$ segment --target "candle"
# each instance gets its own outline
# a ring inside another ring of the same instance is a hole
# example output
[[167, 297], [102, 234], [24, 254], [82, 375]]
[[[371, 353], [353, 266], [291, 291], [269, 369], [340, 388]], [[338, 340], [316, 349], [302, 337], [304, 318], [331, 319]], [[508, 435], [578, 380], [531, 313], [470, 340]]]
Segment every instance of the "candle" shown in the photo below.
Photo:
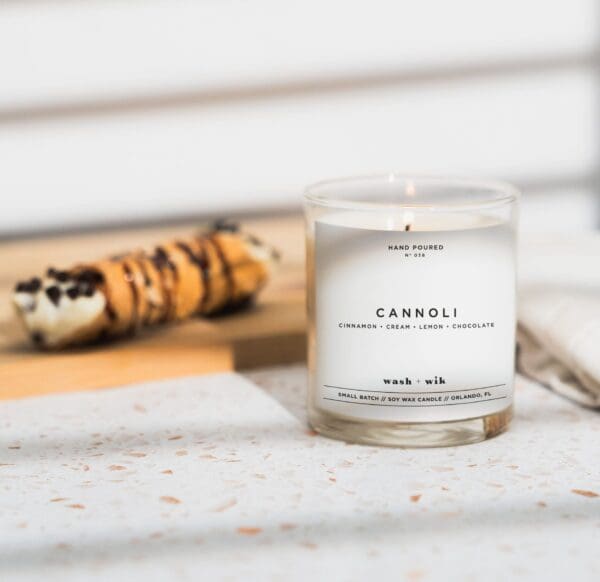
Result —
[[507, 184], [427, 178], [410, 179], [395, 175], [324, 182], [308, 188], [306, 193], [309, 342], [309, 421], [316, 431], [352, 442], [402, 446], [440, 446], [476, 442], [506, 430], [512, 414], [515, 337], [515, 243], [517, 191]]

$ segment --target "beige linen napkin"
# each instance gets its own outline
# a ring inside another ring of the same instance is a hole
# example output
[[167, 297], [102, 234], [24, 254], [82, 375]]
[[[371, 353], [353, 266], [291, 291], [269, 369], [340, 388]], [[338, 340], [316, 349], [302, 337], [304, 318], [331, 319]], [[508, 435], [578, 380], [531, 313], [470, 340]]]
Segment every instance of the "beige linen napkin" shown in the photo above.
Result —
[[554, 239], [550, 242], [524, 245], [522, 254], [518, 312], [518, 348], [517, 366], [519, 371], [566, 397], [586, 406], [600, 408], [600, 274], [600, 237], [595, 234], [576, 240], [562, 241]]
[[557, 392], [586, 406], [600, 407], [600, 290], [584, 290], [552, 287], [539, 287], [524, 290], [520, 295], [518, 344], [519, 350], [517, 359], [519, 371], [544, 384]]

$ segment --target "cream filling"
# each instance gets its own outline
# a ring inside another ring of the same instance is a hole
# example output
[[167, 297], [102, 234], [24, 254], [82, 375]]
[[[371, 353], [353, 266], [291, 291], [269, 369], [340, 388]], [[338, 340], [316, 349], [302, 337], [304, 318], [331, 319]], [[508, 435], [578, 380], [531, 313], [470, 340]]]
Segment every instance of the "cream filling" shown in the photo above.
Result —
[[277, 263], [277, 254], [273, 247], [270, 246], [261, 242], [260, 243], [248, 237], [245, 240], [250, 256], [254, 259], [265, 264], [269, 271], [272, 271]]
[[[13, 303], [20, 313], [30, 333], [40, 332], [44, 338], [44, 344], [48, 346], [54, 346], [58, 345], [87, 327], [96, 320], [105, 308], [106, 300], [103, 294], [96, 290], [91, 297], [80, 296], [72, 300], [64, 291], [73, 285], [72, 283], [60, 283], [52, 279], [45, 279], [41, 288], [37, 293], [17, 292], [13, 294]], [[58, 286], [62, 292], [57, 306], [46, 295], [45, 289], [54, 285]]]

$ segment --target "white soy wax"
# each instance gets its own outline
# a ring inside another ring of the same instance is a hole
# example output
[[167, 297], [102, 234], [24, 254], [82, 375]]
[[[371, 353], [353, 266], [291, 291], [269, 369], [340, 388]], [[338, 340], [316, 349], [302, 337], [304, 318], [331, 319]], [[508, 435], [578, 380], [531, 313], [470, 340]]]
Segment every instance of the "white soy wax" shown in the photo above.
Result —
[[436, 179], [412, 179], [390, 176], [323, 183], [307, 190], [307, 218], [309, 345], [309, 420], [317, 432], [350, 441], [403, 446], [433, 446], [475, 442], [503, 431], [509, 423], [512, 408], [515, 338], [515, 221], [516, 191], [508, 185]]

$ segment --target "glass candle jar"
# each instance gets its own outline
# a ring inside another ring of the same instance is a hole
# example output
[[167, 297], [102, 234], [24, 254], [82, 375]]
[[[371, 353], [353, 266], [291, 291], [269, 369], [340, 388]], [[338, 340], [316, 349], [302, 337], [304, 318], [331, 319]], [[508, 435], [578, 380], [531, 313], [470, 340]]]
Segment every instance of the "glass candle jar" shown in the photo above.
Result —
[[345, 179], [313, 184], [305, 192], [308, 292], [309, 421], [315, 430], [327, 436], [357, 443], [413, 447], [445, 446], [478, 442], [506, 430], [512, 415], [516, 314], [516, 270], [515, 249], [518, 191], [506, 183], [393, 175]]

